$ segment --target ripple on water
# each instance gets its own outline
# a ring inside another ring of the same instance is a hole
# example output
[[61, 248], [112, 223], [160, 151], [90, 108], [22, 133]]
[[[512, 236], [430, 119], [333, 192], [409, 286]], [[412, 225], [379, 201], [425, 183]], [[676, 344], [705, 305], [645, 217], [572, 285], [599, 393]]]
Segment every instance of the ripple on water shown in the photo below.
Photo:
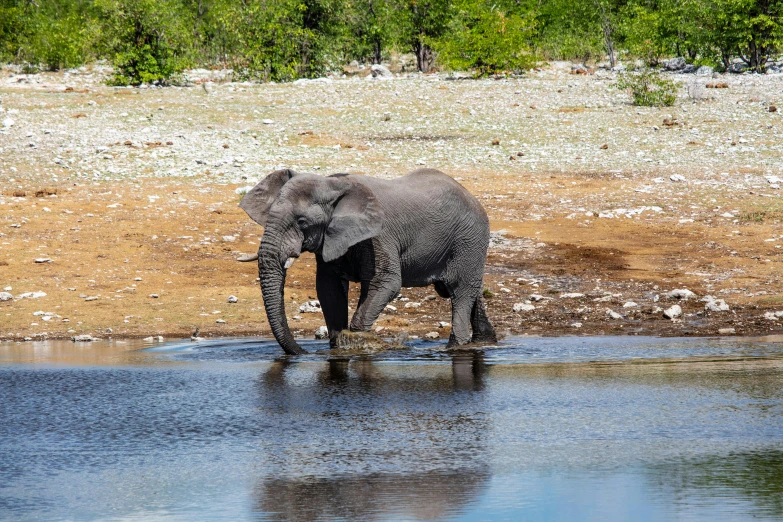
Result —
[[[297, 358], [283, 357], [276, 343], [251, 338], [148, 344], [0, 346], [0, 519], [209, 518], [292, 520], [590, 519], [594, 520], [783, 518], [783, 362], [777, 340], [717, 339], [593, 338], [514, 338], [480, 350], [444, 351], [444, 343], [414, 342], [408, 349], [369, 356], [337, 357], [316, 353]], [[303, 342], [311, 353], [326, 347], [326, 342]]]

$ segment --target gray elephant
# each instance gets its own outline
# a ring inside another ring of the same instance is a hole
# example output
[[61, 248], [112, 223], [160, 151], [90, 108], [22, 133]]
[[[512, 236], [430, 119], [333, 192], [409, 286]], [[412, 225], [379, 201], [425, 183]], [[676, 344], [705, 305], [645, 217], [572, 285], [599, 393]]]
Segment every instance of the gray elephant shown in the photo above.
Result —
[[[440, 296], [452, 299], [452, 328], [448, 346], [496, 340], [495, 332], [486, 315], [482, 295], [482, 280], [489, 239], [489, 220], [480, 203], [462, 186], [444, 173], [431, 169], [420, 169], [394, 180], [384, 180], [357, 175], [337, 174], [328, 177], [285, 170], [272, 172], [244, 196], [240, 205], [254, 221], [265, 227], [257, 257], [263, 298], [269, 323], [276, 340], [287, 354], [305, 353], [291, 335], [285, 314], [283, 293], [286, 271], [302, 251], [314, 252], [316, 259], [316, 288], [333, 347], [341, 330], [368, 331], [389, 302], [397, 296], [401, 288], [433, 285]], [[360, 282], [361, 288], [358, 305], [349, 326], [348, 317], [348, 282]]]

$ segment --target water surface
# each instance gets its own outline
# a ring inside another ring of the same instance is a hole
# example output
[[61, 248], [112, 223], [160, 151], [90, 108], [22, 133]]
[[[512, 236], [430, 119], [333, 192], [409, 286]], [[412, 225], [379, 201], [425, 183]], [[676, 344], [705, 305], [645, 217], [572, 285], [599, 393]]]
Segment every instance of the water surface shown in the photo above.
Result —
[[[291, 520], [705, 520], [783, 519], [783, 345], [780, 338], [734, 339], [580, 338], [514, 338], [481, 351], [445, 352], [442, 343], [419, 342], [406, 349], [369, 357], [335, 358], [317, 353], [294, 359], [281, 358], [278, 345], [259, 339], [233, 339], [195, 343], [28, 343], [0, 345], [0, 520], [172, 519]], [[325, 349], [324, 343], [304, 343], [310, 351]]]

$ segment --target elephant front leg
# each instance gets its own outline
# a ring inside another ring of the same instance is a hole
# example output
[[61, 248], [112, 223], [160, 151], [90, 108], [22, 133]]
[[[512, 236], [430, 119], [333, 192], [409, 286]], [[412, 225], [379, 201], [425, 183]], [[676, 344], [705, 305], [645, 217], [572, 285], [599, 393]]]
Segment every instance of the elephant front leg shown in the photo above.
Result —
[[318, 263], [316, 273], [316, 289], [330, 338], [330, 347], [334, 347], [337, 335], [348, 327], [348, 281], [342, 278], [338, 271], [325, 263]]
[[384, 274], [384, 277], [376, 277], [369, 281], [362, 281], [362, 294], [363, 298], [354, 315], [351, 321], [350, 327], [351, 331], [369, 331], [381, 313], [389, 302], [399, 293], [401, 286], [401, 278], [400, 274]]

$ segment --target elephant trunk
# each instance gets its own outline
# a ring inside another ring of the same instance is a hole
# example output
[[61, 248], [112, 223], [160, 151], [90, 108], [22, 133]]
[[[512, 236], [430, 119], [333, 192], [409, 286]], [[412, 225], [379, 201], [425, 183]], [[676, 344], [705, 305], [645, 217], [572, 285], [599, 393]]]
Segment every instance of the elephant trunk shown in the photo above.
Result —
[[295, 341], [287, 323], [284, 304], [284, 287], [286, 275], [286, 270], [280, 262], [280, 247], [274, 246], [273, 241], [269, 241], [263, 237], [258, 257], [259, 273], [264, 304], [266, 310], [267, 318], [275, 338], [286, 354], [295, 355], [307, 352]]

